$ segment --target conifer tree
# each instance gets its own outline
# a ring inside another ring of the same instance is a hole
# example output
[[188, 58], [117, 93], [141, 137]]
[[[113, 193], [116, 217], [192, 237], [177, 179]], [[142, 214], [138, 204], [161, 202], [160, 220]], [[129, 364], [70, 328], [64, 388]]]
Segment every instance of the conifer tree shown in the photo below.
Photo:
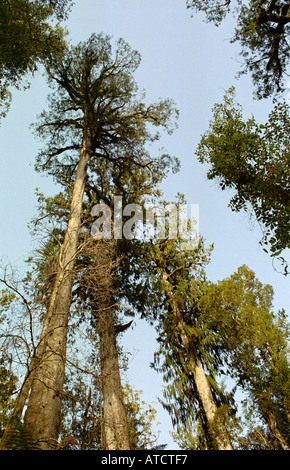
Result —
[[112, 178], [120, 188], [127, 186], [126, 176], [135, 171], [143, 173], [144, 184], [152, 184], [164, 176], [172, 162], [168, 155], [161, 155], [158, 159], [150, 156], [144, 145], [159, 138], [159, 133], [152, 135], [147, 128], [148, 124], [165, 128], [169, 132], [173, 131], [172, 121], [176, 113], [171, 102], [167, 100], [148, 106], [138, 100], [137, 89], [132, 76], [139, 63], [139, 54], [131, 49], [124, 41], [120, 40], [113, 51], [109, 37], [92, 35], [89, 40], [68, 51], [66, 57], [51, 61], [48, 68], [48, 81], [56, 88], [50, 99], [50, 111], [42, 114], [40, 123], [37, 128], [38, 134], [47, 140], [48, 145], [39, 156], [37, 163], [37, 169], [52, 175], [58, 184], [70, 186], [70, 211], [64, 236], [61, 246], [44, 324], [33, 370], [31, 391], [24, 422], [27, 427], [44, 448], [51, 448], [56, 440], [60, 414], [61, 393], [63, 385], [68, 318], [71, 301], [75, 260], [79, 252], [78, 244], [84, 198], [85, 188], [93, 188], [95, 193], [100, 196], [104, 190], [103, 172], [106, 168], [109, 176], [106, 181], [112, 186]]
[[[211, 250], [205, 248], [202, 238], [193, 250], [184, 250], [180, 239], [164, 239], [140, 245], [139, 268], [144, 276], [131, 276], [132, 286], [127, 291], [128, 299], [141, 314], [156, 325], [159, 348], [155, 356], [155, 368], [162, 373], [168, 385], [164, 393], [164, 405], [171, 415], [174, 423], [179, 429], [197, 430], [197, 436], [192, 436], [191, 445], [199, 449], [212, 449], [255, 448], [258, 429], [245, 438], [241, 437], [242, 427], [248, 428], [236, 416], [237, 406], [234, 395], [237, 387], [241, 387], [246, 396], [245, 400], [267, 428], [262, 448], [288, 449], [287, 421], [289, 414], [289, 365], [287, 361], [287, 340], [289, 335], [283, 315], [274, 316], [272, 312], [272, 291], [270, 286], [263, 286], [247, 267], [241, 267], [229, 280], [225, 279], [216, 285], [209, 282], [204, 274]], [[224, 388], [222, 378], [234, 380], [235, 384], [231, 391]]]
[[[204, 265], [210, 253], [203, 246], [202, 239], [192, 253], [182, 250], [178, 241], [171, 240], [155, 244], [152, 259], [159, 285], [159, 289], [162, 293], [164, 314], [159, 319], [158, 334], [160, 349], [156, 357], [156, 367], [164, 372], [164, 377], [170, 380], [176, 370], [176, 379], [169, 388], [168, 397], [173, 394], [176, 403], [172, 403], [172, 395], [170, 400], [172, 404], [171, 412], [175, 409], [174, 414], [184, 416], [191, 414], [191, 420], [194, 416], [193, 406], [188, 404], [195, 399], [199, 418], [203, 424], [203, 428], [207, 443], [207, 448], [222, 450], [233, 450], [223, 418], [219, 411], [223, 398], [214, 379], [214, 366], [218, 361], [218, 354], [210, 341], [210, 335], [203, 330], [197, 303], [205, 279], [200, 265]], [[159, 366], [159, 361], [164, 354], [165, 359], [163, 365]], [[186, 386], [193, 387], [193, 391], [186, 392]]]
[[210, 284], [200, 303], [208, 328], [215, 333], [215, 342], [217, 347], [223, 348], [223, 362], [230, 376], [243, 391], [246, 395], [247, 409], [251, 408], [256, 416], [257, 423], [262, 422], [267, 428], [268, 449], [273, 448], [285, 450], [289, 450], [290, 370], [288, 359], [289, 325], [284, 311], [273, 314], [273, 288], [269, 285], [263, 285], [256, 277], [253, 271], [246, 266], [241, 266], [233, 275], [215, 284]]
[[[164, 375], [164, 380], [171, 380], [172, 376], [176, 374], [173, 387], [177, 387], [177, 392], [172, 391], [174, 398], [171, 410], [167, 407], [175, 422], [188, 416], [193, 420], [195, 416], [194, 407], [203, 424], [208, 448], [214, 448], [222, 450], [232, 448], [224, 423], [218, 412], [219, 403], [222, 399], [218, 387], [214, 382], [214, 375], [211, 377], [214, 387], [207, 377], [207, 370], [212, 372], [218, 361], [218, 353], [210, 355], [209, 351], [214, 352], [214, 347], [203, 331], [199, 321], [200, 316], [197, 305], [205, 280], [204, 275], [204, 268], [209, 260], [211, 248], [206, 249], [201, 238], [196, 243], [191, 239], [191, 249], [184, 249], [185, 238], [181, 237], [181, 233], [177, 230], [177, 238], [170, 238], [167, 231], [164, 238], [154, 240], [150, 242], [141, 242], [139, 246], [139, 269], [143, 275], [138, 275], [138, 270], [130, 274], [131, 284], [124, 295], [137, 311], [148, 320], [156, 323], [160, 350], [155, 359], [156, 369], [162, 371]], [[186, 390], [186, 384], [190, 384], [188, 395]], [[169, 224], [165, 224], [169, 230], [170, 219]]]

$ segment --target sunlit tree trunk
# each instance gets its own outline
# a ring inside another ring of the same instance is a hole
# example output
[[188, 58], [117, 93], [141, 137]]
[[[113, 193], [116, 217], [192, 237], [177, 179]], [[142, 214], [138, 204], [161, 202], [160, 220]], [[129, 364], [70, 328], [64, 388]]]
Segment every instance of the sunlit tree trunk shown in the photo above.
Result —
[[61, 248], [58, 263], [58, 269], [50, 298], [49, 305], [42, 332], [37, 358], [38, 364], [33, 376], [30, 395], [24, 420], [26, 427], [45, 450], [53, 449], [57, 441], [60, 420], [61, 400], [65, 370], [67, 334], [72, 288], [74, 277], [73, 271], [75, 258], [77, 253], [78, 238], [82, 211], [82, 206], [87, 170], [87, 165], [91, 155], [90, 139], [87, 137], [83, 140], [71, 201], [70, 214], [63, 244]]

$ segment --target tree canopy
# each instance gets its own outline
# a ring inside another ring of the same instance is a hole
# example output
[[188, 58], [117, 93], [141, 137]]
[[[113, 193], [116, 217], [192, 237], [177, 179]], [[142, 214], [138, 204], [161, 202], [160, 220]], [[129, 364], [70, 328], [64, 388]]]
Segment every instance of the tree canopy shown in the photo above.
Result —
[[[155, 159], [151, 157], [144, 146], [145, 142], [152, 142], [160, 138], [159, 132], [150, 132], [155, 127], [162, 128], [170, 133], [175, 129], [178, 113], [172, 100], [166, 99], [147, 106], [137, 88], [133, 75], [140, 63], [140, 55], [121, 38], [113, 47], [110, 36], [102, 34], [92, 34], [88, 40], [68, 49], [65, 55], [51, 59], [47, 67], [47, 77], [53, 91], [49, 98], [50, 110], [42, 113], [36, 128], [37, 135], [47, 141], [47, 145], [36, 160], [36, 169], [52, 175], [61, 184], [67, 183], [66, 178], [71, 179], [76, 161], [79, 157], [78, 152], [81, 148], [84, 129], [90, 137], [92, 157], [90, 161], [87, 188], [90, 184], [90, 174], [101, 175], [104, 159], [112, 166], [110, 171], [116, 173], [115, 178], [111, 176], [116, 181], [121, 180], [121, 174], [128, 173], [128, 167], [130, 163], [136, 167], [136, 171], [154, 166], [157, 178], [166, 173], [166, 168], [170, 163], [178, 169], [178, 161], [164, 154]], [[93, 186], [100, 191], [101, 186], [93, 182]]]
[[232, 40], [239, 43], [241, 47], [240, 53], [243, 58], [245, 66], [241, 73], [251, 73], [256, 92], [256, 96], [260, 99], [284, 92], [289, 63], [290, 51], [289, 44], [290, 4], [289, 0], [238, 0], [234, 2], [230, 0], [211, 0], [206, 2], [201, 0], [187, 0], [187, 7], [194, 10], [203, 12], [206, 16], [206, 20], [213, 22], [218, 26], [231, 11], [236, 19], [236, 25]]
[[[213, 250], [197, 232], [191, 219], [181, 231], [183, 197], [179, 192], [176, 203], [161, 201], [160, 184], [169, 173], [179, 171], [179, 160], [156, 147], [163, 131], [172, 134], [179, 114], [172, 99], [164, 99], [147, 105], [145, 93], [139, 90], [134, 77], [142, 56], [121, 38], [114, 43], [109, 35], [95, 33], [73, 47], [65, 41], [65, 31], [60, 22], [67, 19], [72, 0], [4, 0], [0, 6], [0, 97], [3, 116], [9, 108], [10, 88], [28, 85], [29, 76], [42, 67], [51, 92], [34, 128], [36, 136], [45, 142], [35, 161], [35, 171], [53, 178], [60, 193], [47, 197], [39, 190], [37, 214], [30, 224], [37, 246], [28, 261], [29, 271], [19, 279], [6, 266], [1, 270], [0, 311], [0, 433], [2, 449], [44, 450], [141, 450], [156, 446], [157, 437], [152, 431], [155, 409], [140, 402], [140, 394], [121, 382], [128, 358], [123, 352], [121, 338], [134, 325], [133, 318], [147, 321], [155, 330], [158, 347], [151, 366], [164, 377], [162, 405], [170, 414], [179, 445], [187, 449], [225, 450], [246, 449], [289, 450], [289, 328], [284, 310], [274, 313], [272, 287], [260, 282], [252, 270], [243, 264], [230, 276], [215, 282], [208, 280], [206, 270]], [[257, 220], [263, 230], [262, 247], [288, 267], [283, 253], [289, 248], [289, 105], [283, 101], [275, 105], [266, 122], [260, 125], [254, 117], [244, 118], [242, 107], [234, 102], [234, 88], [226, 93], [223, 103], [214, 105], [212, 119], [196, 151], [199, 161], [208, 166], [207, 179], [218, 181], [222, 190], [228, 189], [231, 197], [229, 205], [235, 212], [246, 211]], [[231, 11], [237, 19], [233, 40], [239, 42], [245, 62], [244, 73], [251, 71], [258, 99], [283, 92], [288, 60], [289, 2], [276, 0], [208, 0], [187, 0], [188, 8], [205, 13], [207, 19], [218, 26]], [[146, 213], [146, 222], [142, 227], [138, 216]], [[236, 398], [236, 391], [242, 394], [244, 408]]]
[[40, 65], [54, 54], [61, 53], [65, 45], [65, 38], [66, 34], [64, 29], [59, 23], [55, 23], [53, 19], [60, 20], [65, 18], [69, 10], [71, 0], [3, 0], [0, 4], [0, 104], [2, 108], [2, 114], [5, 115], [11, 96], [10, 87], [19, 87], [28, 85], [28, 76], [34, 74]]
[[[144, 104], [143, 94], [139, 95], [133, 75], [139, 64], [140, 56], [123, 40], [119, 40], [113, 47], [110, 36], [92, 34], [88, 40], [66, 50], [62, 56], [56, 55], [46, 63], [48, 81], [53, 90], [49, 98], [49, 111], [42, 113], [36, 133], [48, 143], [37, 159], [37, 170], [52, 175], [56, 182], [64, 188], [69, 207], [63, 230], [58, 232], [59, 251], [55, 261], [53, 281], [46, 291], [46, 313], [38, 346], [29, 366], [29, 380], [30, 394], [24, 421], [27, 428], [43, 447], [49, 449], [54, 446], [60, 421], [61, 399], [65, 374], [65, 357], [72, 296], [76, 273], [75, 267], [80, 255], [87, 260], [85, 277], [88, 289], [87, 303], [94, 313], [100, 339], [100, 358], [102, 374], [104, 424], [103, 437], [109, 449], [127, 448], [129, 444], [125, 411], [123, 404], [115, 334], [115, 306], [113, 284], [116, 260], [114, 240], [106, 240], [98, 244], [84, 239], [84, 231], [88, 223], [88, 196], [91, 204], [104, 200], [112, 202], [116, 193], [125, 197], [127, 201], [141, 202], [147, 196], [156, 192], [156, 185], [177, 162], [166, 154], [153, 156], [145, 145], [159, 139], [159, 133], [151, 130], [155, 128], [162, 128], [171, 133], [175, 125], [176, 111], [171, 100], [163, 100], [151, 105]], [[93, 249], [85, 254], [82, 249], [90, 244]], [[45, 410], [41, 404], [44, 399], [46, 403]], [[48, 242], [57, 235], [53, 232]], [[60, 390], [55, 400], [55, 389]]]
[[[201, 138], [196, 154], [200, 162], [208, 165], [207, 177], [211, 180], [216, 178], [222, 190], [228, 189], [235, 191], [230, 200], [230, 207], [237, 212], [244, 210], [253, 214], [263, 230], [263, 236], [261, 243], [266, 251], [268, 245], [271, 256], [279, 257], [290, 247], [289, 228], [290, 215], [289, 146], [290, 124], [289, 105], [285, 102], [278, 103], [271, 112], [265, 124], [258, 124], [254, 117], [244, 120], [242, 107], [234, 102], [234, 89], [230, 89], [225, 96], [224, 103], [215, 105], [213, 109], [213, 117], [210, 122], [208, 131]], [[281, 258], [285, 266], [285, 272], [287, 272], [287, 262]]]

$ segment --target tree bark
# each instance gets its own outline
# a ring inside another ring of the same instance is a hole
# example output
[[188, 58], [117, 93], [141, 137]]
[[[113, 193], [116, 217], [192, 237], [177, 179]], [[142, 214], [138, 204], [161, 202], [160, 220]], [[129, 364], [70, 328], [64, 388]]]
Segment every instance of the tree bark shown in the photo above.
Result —
[[215, 421], [218, 428], [218, 430], [211, 431], [214, 439], [216, 443], [218, 450], [233, 450], [231, 443], [228, 436], [224, 425], [219, 419], [215, 420], [217, 411], [217, 407], [214, 400], [207, 378], [202, 366], [201, 362], [192, 353], [190, 359], [190, 368], [193, 375], [198, 394], [209, 425]]
[[33, 373], [30, 396], [24, 420], [25, 425], [32, 435], [39, 443], [42, 449], [47, 450], [53, 449], [57, 444], [58, 430], [60, 422], [61, 400], [65, 372], [67, 331], [73, 281], [74, 277], [73, 268], [76, 255], [82, 210], [82, 206], [88, 162], [92, 153], [89, 138], [84, 138], [79, 159], [71, 202], [70, 214], [63, 244], [61, 248], [58, 263], [58, 271], [56, 275], [43, 328], [39, 347], [37, 353], [37, 367]]
[[290, 449], [289, 445], [287, 441], [280, 431], [279, 428], [276, 417], [273, 413], [269, 412], [267, 415], [267, 420], [270, 428], [273, 434], [281, 446], [283, 450], [290, 450]]
[[[171, 285], [168, 279], [167, 273], [163, 270], [162, 276], [163, 282], [168, 300], [172, 309], [173, 314], [177, 322], [177, 327], [183, 344], [188, 354], [188, 361], [189, 369], [193, 376], [198, 396], [210, 428], [210, 425], [215, 421], [217, 410], [218, 410], [205, 373], [203, 369], [202, 365], [190, 343], [190, 340], [185, 330], [185, 325], [180, 311], [174, 298]], [[223, 423], [218, 419], [216, 423], [219, 431], [214, 431], [212, 436], [217, 446], [218, 450], [233, 450], [232, 446]]]
[[101, 376], [103, 403], [102, 430], [103, 447], [107, 450], [130, 450], [127, 422], [126, 414], [123, 401], [123, 394], [120, 375], [120, 370], [116, 343], [115, 332], [113, 317], [113, 312], [109, 309], [99, 320], [100, 353], [101, 369]]
[[106, 450], [130, 450], [129, 438], [126, 413], [123, 401], [123, 394], [120, 371], [119, 357], [116, 338], [115, 317], [116, 305], [114, 305], [114, 292], [113, 279], [115, 274], [117, 262], [114, 258], [114, 241], [110, 240], [98, 240], [96, 247], [95, 263], [86, 271], [84, 280], [86, 286], [91, 289], [92, 297], [92, 310], [97, 320], [97, 330], [99, 338], [99, 349], [101, 373], [101, 385], [103, 402], [102, 425], [102, 447]]

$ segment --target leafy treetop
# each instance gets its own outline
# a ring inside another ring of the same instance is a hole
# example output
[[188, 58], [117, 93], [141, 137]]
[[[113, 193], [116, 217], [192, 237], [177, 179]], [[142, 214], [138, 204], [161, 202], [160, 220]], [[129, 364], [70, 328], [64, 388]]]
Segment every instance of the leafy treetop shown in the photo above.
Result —
[[[213, 109], [213, 118], [210, 122], [209, 129], [202, 137], [196, 152], [199, 161], [209, 165], [207, 175], [208, 179], [217, 179], [222, 190], [227, 188], [235, 191], [230, 201], [230, 207], [237, 212], [244, 210], [248, 212], [252, 211], [264, 231], [261, 243], [266, 251], [269, 244], [271, 256], [279, 257], [283, 250], [289, 249], [290, 243], [289, 235], [290, 195], [289, 167], [290, 163], [289, 150], [290, 119], [289, 112], [289, 105], [285, 102], [278, 103], [271, 112], [265, 124], [258, 124], [254, 117], [244, 120], [241, 105], [234, 103], [234, 89], [232, 88], [225, 94], [224, 103], [215, 105]], [[287, 273], [287, 264], [285, 260], [281, 259], [286, 266]]]

